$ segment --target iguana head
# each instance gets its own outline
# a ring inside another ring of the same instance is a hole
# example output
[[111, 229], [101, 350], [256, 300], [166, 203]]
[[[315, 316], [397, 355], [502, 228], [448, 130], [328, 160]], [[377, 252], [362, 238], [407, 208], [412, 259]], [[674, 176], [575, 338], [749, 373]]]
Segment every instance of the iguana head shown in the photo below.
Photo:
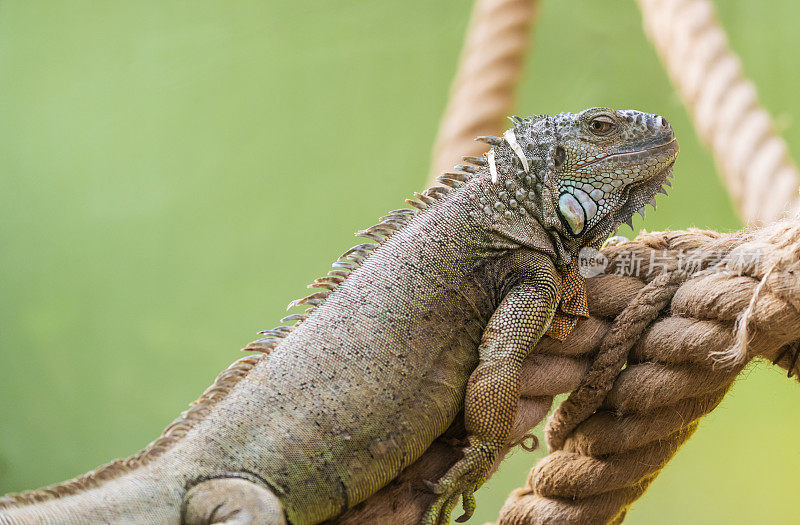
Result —
[[[515, 118], [516, 126], [506, 132], [496, 148], [488, 154], [490, 173], [496, 182], [501, 172], [504, 179], [517, 179], [520, 184], [534, 189], [537, 199], [525, 199], [526, 208], [535, 205], [531, 211], [555, 240], [560, 258], [567, 260], [583, 246], [597, 246], [622, 223], [629, 223], [634, 212], [642, 212], [647, 203], [655, 205], [655, 193], [663, 192], [678, 152], [678, 145], [671, 127], [662, 116], [631, 110], [614, 110], [606, 108], [593, 108], [577, 113], [563, 113], [553, 116], [538, 116], [524, 119]], [[509, 170], [508, 162], [515, 168]]]

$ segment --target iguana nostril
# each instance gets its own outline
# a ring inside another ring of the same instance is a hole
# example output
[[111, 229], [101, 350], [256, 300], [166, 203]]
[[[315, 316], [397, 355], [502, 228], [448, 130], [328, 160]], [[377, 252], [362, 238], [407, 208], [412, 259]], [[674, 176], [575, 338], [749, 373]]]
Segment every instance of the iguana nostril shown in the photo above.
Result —
[[663, 117], [659, 117], [661, 121], [661, 127], [665, 129], [669, 128], [670, 126], [670, 125], [667, 120]]

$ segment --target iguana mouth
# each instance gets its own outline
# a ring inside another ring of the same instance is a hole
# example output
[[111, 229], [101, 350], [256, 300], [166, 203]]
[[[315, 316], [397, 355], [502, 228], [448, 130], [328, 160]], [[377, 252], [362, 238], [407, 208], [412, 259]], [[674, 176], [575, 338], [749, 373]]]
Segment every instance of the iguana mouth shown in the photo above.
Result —
[[658, 145], [632, 151], [623, 151], [606, 154], [602, 156], [597, 156], [594, 160], [585, 163], [580, 166], [583, 168], [613, 158], [631, 158], [635, 159], [643, 155], [649, 155], [662, 149], [672, 146], [674, 150], [673, 155], [673, 162], [678, 153], [677, 140], [673, 135], [670, 140]]

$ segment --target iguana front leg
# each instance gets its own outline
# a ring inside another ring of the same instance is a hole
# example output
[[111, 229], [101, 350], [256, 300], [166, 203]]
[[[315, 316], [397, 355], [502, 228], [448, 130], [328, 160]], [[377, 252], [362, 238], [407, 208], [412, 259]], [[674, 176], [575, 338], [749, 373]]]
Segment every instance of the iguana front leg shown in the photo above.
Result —
[[505, 443], [514, 422], [518, 404], [521, 365], [529, 351], [546, 331], [554, 314], [560, 298], [560, 278], [549, 258], [539, 254], [529, 254], [529, 268], [520, 283], [512, 288], [491, 317], [483, 335], [479, 350], [480, 362], [468, 381], [464, 409], [465, 423], [470, 445], [465, 449], [464, 456], [436, 483], [428, 486], [438, 496], [422, 520], [423, 525], [447, 524], [452, 510], [461, 495], [463, 499], [464, 514], [456, 521], [467, 521], [475, 510], [474, 492], [485, 482], [492, 464]]

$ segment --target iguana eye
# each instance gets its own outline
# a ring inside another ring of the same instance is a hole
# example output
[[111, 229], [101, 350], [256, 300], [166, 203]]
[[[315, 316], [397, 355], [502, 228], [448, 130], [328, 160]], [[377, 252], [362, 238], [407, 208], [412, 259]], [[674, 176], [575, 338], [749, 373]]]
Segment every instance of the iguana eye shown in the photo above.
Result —
[[613, 129], [615, 123], [612, 119], [606, 116], [600, 116], [596, 117], [590, 121], [589, 126], [592, 132], [598, 135], [605, 135]]

